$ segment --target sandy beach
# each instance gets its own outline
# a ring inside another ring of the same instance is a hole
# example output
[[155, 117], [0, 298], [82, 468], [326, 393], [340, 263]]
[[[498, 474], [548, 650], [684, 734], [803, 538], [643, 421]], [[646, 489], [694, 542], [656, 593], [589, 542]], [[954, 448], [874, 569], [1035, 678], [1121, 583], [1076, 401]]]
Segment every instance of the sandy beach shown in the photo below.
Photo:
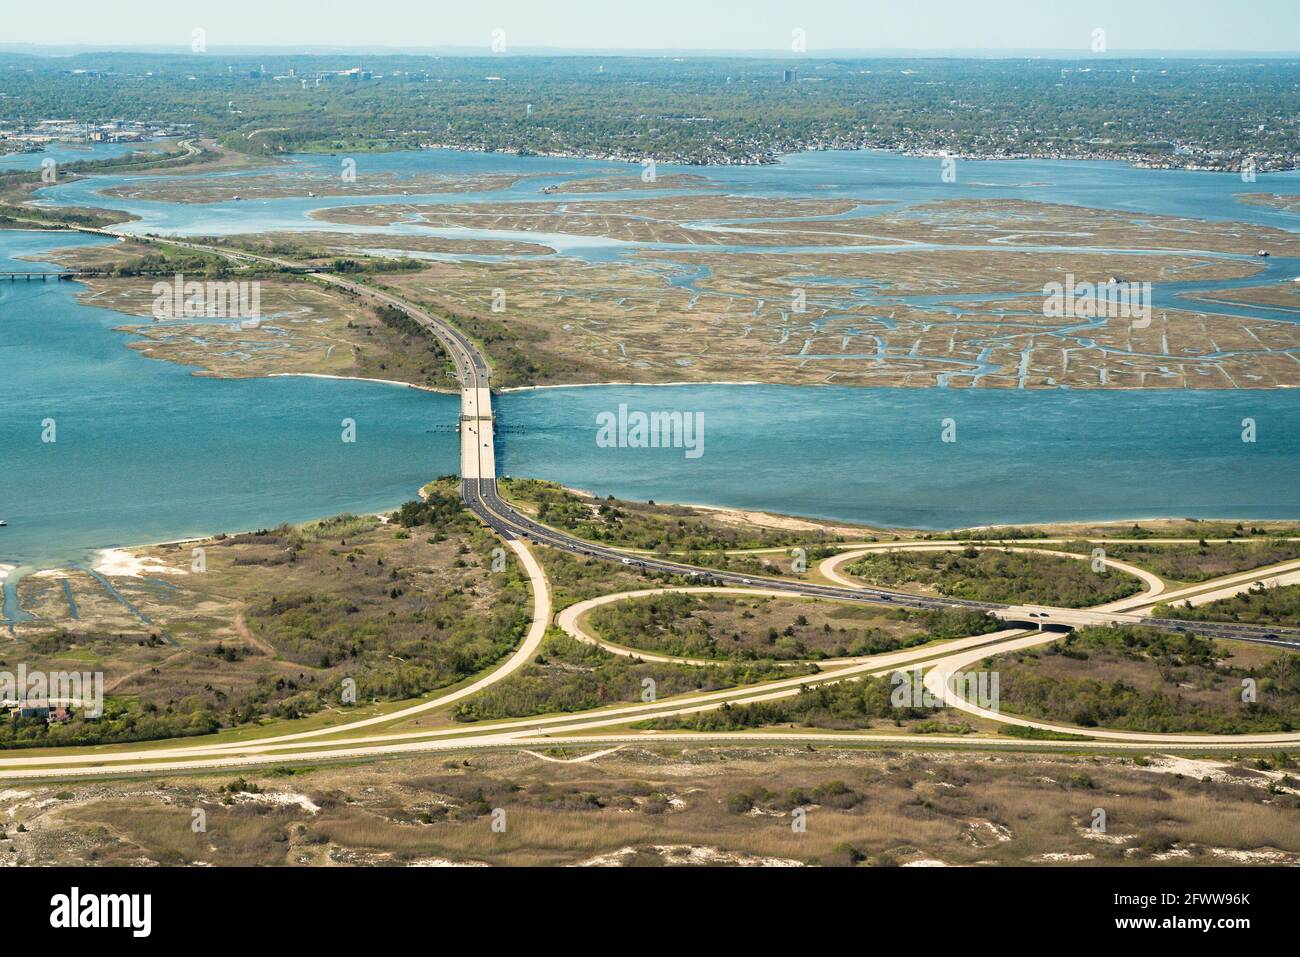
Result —
[[303, 377], [321, 379], [364, 382], [385, 384], [445, 395], [455, 395], [454, 391], [413, 384], [396, 380], [380, 379], [356, 376], [347, 376], [317, 373], [269, 373], [264, 378], [293, 377]]
[[164, 565], [148, 558], [135, 555], [132, 551], [124, 548], [107, 548], [99, 551], [92, 566], [92, 570], [107, 577], [142, 577], [146, 574], [153, 575], [186, 575], [190, 573], [187, 569]]

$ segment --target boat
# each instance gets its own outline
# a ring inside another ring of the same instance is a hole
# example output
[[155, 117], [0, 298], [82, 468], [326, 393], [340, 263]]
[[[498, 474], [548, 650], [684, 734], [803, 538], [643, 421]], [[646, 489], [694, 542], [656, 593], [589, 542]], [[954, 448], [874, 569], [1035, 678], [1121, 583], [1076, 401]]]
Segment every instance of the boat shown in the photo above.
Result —
[[1, 519], [0, 520], [0, 527], [5, 527], [7, 526], [7, 522], [5, 520]]
[[1271, 255], [1269, 251], [1265, 249], [1260, 249], [1257, 254], [1258, 257], [1266, 258]]

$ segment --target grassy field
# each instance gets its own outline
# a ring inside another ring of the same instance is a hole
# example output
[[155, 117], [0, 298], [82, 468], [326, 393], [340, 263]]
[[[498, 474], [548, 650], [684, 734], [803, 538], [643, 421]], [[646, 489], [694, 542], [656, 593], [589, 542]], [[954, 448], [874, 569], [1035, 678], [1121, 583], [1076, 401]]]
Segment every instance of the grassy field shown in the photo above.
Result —
[[1182, 618], [1191, 621], [1224, 621], [1300, 627], [1300, 585], [1265, 586], [1257, 584], [1247, 592], [1194, 607], [1181, 603], [1158, 606], [1156, 614], [1166, 617]]
[[[1031, 545], [1036, 538], [1052, 538], [1105, 539], [1123, 544], [1142, 543], [1155, 538], [1186, 539], [1188, 544], [1215, 539], [1246, 539], [1260, 542], [1272, 538], [1300, 537], [1300, 524], [1293, 522], [1239, 522], [1186, 518], [1182, 519], [1155, 519], [1142, 522], [1067, 522], [1048, 525], [1014, 526], [988, 526], [954, 530], [934, 537], [964, 541], [997, 540], [1013, 540]], [[1066, 545], [1049, 545], [1044, 547], [1063, 549]], [[1076, 547], [1081, 548], [1084, 542], [1080, 541]]]
[[894, 692], [913, 687], [915, 672], [898, 672], [891, 674], [802, 688], [797, 695], [749, 704], [725, 705], [717, 709], [678, 716], [648, 719], [634, 724], [636, 728], [650, 730], [682, 730], [704, 732], [726, 732], [765, 727], [813, 728], [827, 730], [899, 730], [914, 734], [963, 735], [976, 730], [970, 718], [953, 709], [927, 706], [926, 702], [899, 703]]
[[996, 630], [1001, 625], [991, 617], [958, 611], [918, 612], [853, 604], [780, 598], [743, 598], [731, 596], [665, 593], [597, 607], [587, 618], [593, 632], [606, 641], [631, 648], [675, 656], [725, 660], [813, 660], [884, 653], [933, 640], [958, 637]]
[[[1206, 258], [1202, 224], [1171, 217], [1153, 217], [1150, 229], [1135, 229], [1123, 213], [1005, 200], [943, 202], [840, 220], [789, 221], [781, 217], [841, 213], [839, 201], [755, 206], [745, 198], [698, 194], [635, 199], [426, 206], [362, 206], [320, 211], [319, 216], [344, 225], [383, 226], [399, 220], [433, 226], [570, 232], [635, 241], [669, 241], [696, 249], [644, 252], [627, 261], [590, 263], [564, 257], [486, 262], [436, 262], [420, 272], [391, 277], [392, 288], [447, 316], [487, 347], [501, 386], [598, 382], [734, 381], [920, 387], [935, 385], [939, 374], [958, 387], [1187, 388], [1272, 387], [1294, 384], [1295, 325], [1185, 310], [1163, 310], [1141, 325], [1119, 317], [1099, 323], [1081, 340], [1071, 318], [1043, 317], [1042, 297], [958, 302], [964, 322], [954, 325], [935, 309], [891, 300], [850, 283], [808, 289], [799, 276], [871, 276], [893, 292], [942, 296], [1041, 287], [1042, 277], [1076, 274], [1101, 283], [1111, 274], [1153, 283], [1184, 278], [1247, 278], [1259, 270], [1257, 264]], [[1209, 239], [1216, 249], [1252, 254], [1263, 245], [1277, 252], [1294, 247], [1294, 239], [1279, 231], [1237, 223]], [[731, 234], [691, 227], [709, 217], [744, 223], [746, 243], [774, 249], [742, 253], [711, 248]], [[886, 257], [828, 246], [905, 242], [979, 245], [980, 249], [898, 251]], [[1036, 234], [1049, 242], [1157, 252], [1031, 251], [998, 248], [998, 238], [1031, 242]], [[690, 287], [669, 282], [684, 267], [702, 272]], [[508, 291], [504, 313], [492, 313], [493, 290]], [[817, 252], [789, 252], [780, 246], [821, 247]]]
[[572, 604], [602, 595], [657, 586], [669, 581], [665, 576], [650, 575], [626, 566], [616, 567], [608, 562], [547, 548], [537, 549], [537, 557], [545, 572], [551, 588], [553, 603], [558, 610]]
[[1054, 555], [1036, 555], [995, 549], [970, 547], [961, 551], [894, 551], [869, 554], [845, 567], [849, 574], [875, 585], [904, 588], [961, 599], [998, 602], [1043, 604], [1061, 607], [1086, 607], [1110, 602], [1142, 591], [1141, 582], [1133, 576], [1108, 568], [1103, 575], [1093, 571], [1088, 562]]
[[271, 165], [260, 171], [236, 177], [194, 177], [153, 180], [133, 180], [104, 190], [107, 197], [191, 204], [210, 204], [242, 201], [247, 202], [291, 197], [364, 196], [474, 192], [505, 189], [525, 178], [518, 175], [450, 175], [422, 174], [407, 176], [367, 171], [364, 161], [357, 167], [355, 180], [345, 181], [337, 172], [303, 171], [290, 165]]
[[[1103, 547], [1107, 557], [1126, 562], [1150, 571], [1171, 582], [1192, 584], [1231, 574], [1300, 558], [1300, 541], [1286, 541], [1279, 537], [1258, 538], [1250, 541], [1210, 542], [1205, 539], [1248, 535], [1248, 531], [1239, 525], [1234, 527], [1198, 530], [1193, 533], [1203, 536], [1197, 540], [1174, 544], [1142, 542], [1107, 542], [1104, 546], [1082, 541], [1044, 547], [1086, 555], [1099, 547]], [[1281, 530], [1279, 534], [1295, 533], [1295, 528]]]
[[[178, 272], [188, 280], [257, 282], [260, 313], [255, 324], [200, 318], [177, 323], [130, 323], [119, 328], [138, 336], [128, 345], [148, 357], [196, 367], [203, 374], [226, 378], [242, 378], [280, 374], [315, 374], [389, 380], [445, 391], [455, 391], [454, 367], [438, 340], [397, 310], [369, 307], [346, 292], [308, 279], [291, 277], [265, 269], [232, 271], [221, 257], [163, 245], [128, 243], [70, 248], [42, 255], [70, 268], [105, 270], [109, 275], [86, 279], [79, 293], [79, 302], [151, 320], [156, 297], [153, 288], [161, 273], [169, 278]], [[355, 263], [356, 271], [405, 268], [409, 261], [366, 258], [344, 260], [329, 258], [332, 263]], [[279, 254], [309, 250], [279, 250]]]
[[455, 706], [452, 716], [462, 722], [584, 711], [619, 703], [641, 703], [650, 688], [656, 701], [689, 692], [711, 691], [812, 672], [813, 667], [780, 667], [771, 661], [739, 662], [716, 666], [697, 666], [634, 661], [554, 631], [550, 633], [533, 661], [517, 672]]
[[[490, 571], [495, 540], [464, 512], [452, 486], [436, 486], [429, 505], [401, 510], [397, 523], [351, 516], [180, 545], [135, 550], [136, 572], [110, 579], [121, 597], [151, 622], [147, 624], [82, 571], [51, 571], [21, 581], [18, 598], [41, 619], [16, 626], [16, 642], [4, 657], [34, 669], [103, 671], [108, 696], [105, 719], [46, 726], [44, 721], [0, 723], [4, 744], [27, 746], [137, 740], [216, 731], [270, 718], [292, 719], [330, 709], [348, 710], [341, 692], [345, 678], [355, 682], [356, 704], [408, 698], [458, 682], [496, 662], [518, 645], [528, 625], [531, 601], [524, 576], [512, 557], [503, 572]], [[79, 613], [74, 619], [63, 587], [67, 580]], [[204, 570], [194, 570], [193, 548], [202, 548]]]
[[[1089, 727], [1164, 733], [1195, 732], [1230, 734], [1291, 731], [1300, 726], [1300, 657], [1289, 651], [1264, 646], [1211, 641], [1192, 635], [1173, 635], [1142, 628], [1085, 628], [1047, 647], [992, 658], [980, 666], [1000, 674], [1000, 705], [1002, 712]], [[1255, 701], [1243, 700], [1246, 681], [1254, 683]]]
[[[923, 863], [968, 864], [1292, 864], [1300, 862], [1300, 833], [1291, 823], [1300, 805], [1291, 755], [1241, 761], [970, 753], [716, 748], [651, 749], [630, 747], [592, 762], [565, 765], [520, 752], [435, 756], [372, 764], [258, 773], [171, 777], [164, 781], [39, 785], [5, 791], [0, 803], [6, 819], [0, 857], [27, 864], [396, 865], [430, 863], [514, 865], [797, 864], [888, 866]], [[206, 832], [192, 832], [192, 810], [206, 813]], [[796, 807], [806, 811], [805, 832], [790, 827]], [[504, 813], [505, 832], [491, 829], [495, 809]], [[1106, 813], [1105, 830], [1092, 829], [1098, 807]]]
[[[728, 510], [603, 498], [570, 490], [549, 481], [511, 478], [500, 481], [503, 496], [543, 522], [590, 541], [666, 554], [677, 552], [704, 559], [721, 550], [804, 547], [807, 551], [829, 543], [866, 540], [879, 533], [867, 527]], [[791, 556], [771, 555], [763, 558], [789, 569]]]

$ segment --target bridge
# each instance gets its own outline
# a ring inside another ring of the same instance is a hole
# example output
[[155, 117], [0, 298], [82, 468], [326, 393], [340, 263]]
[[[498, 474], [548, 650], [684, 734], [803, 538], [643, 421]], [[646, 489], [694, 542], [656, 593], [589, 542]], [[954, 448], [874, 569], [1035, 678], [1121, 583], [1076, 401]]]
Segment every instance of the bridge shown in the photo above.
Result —
[[[64, 269], [62, 270], [20, 270], [0, 271], [0, 281], [60, 281], [80, 280], [96, 278], [126, 278], [146, 276], [172, 278], [176, 275], [176, 270], [142, 270], [126, 274], [90, 269]], [[321, 265], [296, 264], [275, 267], [277, 272], [302, 275], [331, 273], [335, 271], [333, 266]]]
[[1152, 618], [1138, 597], [1111, 609], [1073, 609], [1044, 606], [1006, 604], [923, 595], [871, 587], [852, 588], [760, 576], [691, 565], [649, 555], [631, 553], [584, 540], [533, 520], [499, 497], [494, 443], [496, 424], [492, 406], [489, 365], [481, 349], [460, 330], [397, 297], [332, 274], [321, 278], [366, 298], [398, 308], [431, 332], [446, 348], [455, 365], [462, 387], [459, 426], [461, 445], [461, 487], [463, 502], [487, 525], [507, 541], [521, 539], [583, 556], [630, 566], [638, 571], [683, 577], [699, 584], [750, 587], [782, 592], [797, 596], [886, 605], [917, 610], [960, 609], [983, 612], [1006, 622], [1009, 626], [1068, 632], [1080, 627], [1138, 625], [1168, 632], [1191, 633], [1300, 650], [1300, 629], [1220, 622]]
[[1034, 628], [1038, 630], [1073, 630], [1078, 627], [1137, 625], [1143, 622], [1145, 616], [1130, 613], [1084, 609], [1077, 609], [1032, 605], [1000, 607], [993, 613], [1011, 625]]
[[279, 269], [321, 273], [320, 278], [364, 299], [397, 308], [425, 328], [447, 349], [461, 384], [460, 440], [461, 492], [465, 505], [507, 542], [520, 539], [581, 555], [627, 566], [640, 571], [682, 577], [699, 584], [751, 587], [788, 593], [795, 596], [857, 602], [918, 610], [965, 609], [1001, 618], [1010, 625], [1046, 631], [1068, 631], [1092, 625], [1138, 625], [1170, 632], [1188, 632], [1300, 650], [1300, 630], [1225, 622], [1188, 621], [1150, 617], [1141, 606], [1095, 610], [1007, 604], [922, 595], [874, 587], [846, 587], [753, 575], [685, 564], [589, 542], [533, 520], [499, 497], [495, 456], [495, 427], [488, 361], [481, 348], [459, 329], [398, 297], [324, 269], [276, 258], [180, 240], [168, 240], [169, 244], [221, 255], [234, 261], [272, 265]]
[[45, 281], [49, 279], [60, 281], [75, 279], [82, 274], [77, 271], [66, 270], [36, 271], [0, 271], [0, 280], [6, 280], [13, 282], [20, 280], [29, 282], [35, 280]]
[[[70, 749], [44, 755], [0, 757], [0, 778], [7, 780], [128, 774], [147, 775], [184, 771], [407, 755], [423, 752], [633, 744], [701, 742], [790, 747], [862, 745], [906, 746], [902, 736], [865, 732], [747, 729], [738, 732], [622, 731], [620, 726], [642, 718], [666, 718], [724, 706], [738, 706], [798, 694], [802, 688], [928, 666], [925, 684], [942, 701], [997, 722], [1047, 730], [1046, 739], [1004, 742], [1017, 748], [1203, 752], [1295, 748], [1300, 732], [1225, 735], [1131, 732], [1058, 725], [981, 711], [954, 689], [956, 672], [981, 658], [1044, 644], [1054, 636], [1028, 632], [1028, 626], [1053, 631], [1101, 623], [1136, 623], [1173, 632], [1185, 631], [1300, 648], [1300, 630], [1149, 617], [1153, 601], [1179, 592], [1131, 596], [1091, 610], [1003, 604], [904, 593], [847, 582], [841, 587], [691, 566], [579, 539], [536, 521], [498, 496], [493, 435], [500, 430], [491, 406], [490, 371], [483, 351], [458, 328], [391, 294], [332, 273], [319, 277], [368, 301], [395, 307], [423, 326], [447, 348], [460, 382], [461, 491], [465, 505], [507, 542], [528, 574], [534, 598], [532, 626], [513, 656], [481, 678], [409, 705], [307, 730], [226, 739], [206, 744], [167, 742], [137, 750]], [[614, 567], [687, 578], [691, 585], [752, 585], [750, 593], [829, 598], [901, 608], [965, 608], [1004, 618], [1012, 629], [962, 637], [936, 648], [933, 644], [838, 662], [834, 668], [786, 678], [644, 703], [446, 728], [439, 724], [393, 731], [398, 721], [444, 707], [510, 675], [534, 657], [553, 615], [545, 572], [521, 539], [618, 564]], [[987, 738], [949, 734], [926, 736], [920, 746], [999, 747]], [[1251, 573], [1205, 584], [1187, 603], [1214, 597], [1226, 585], [1236, 590]], [[236, 258], [228, 250], [170, 241]]]

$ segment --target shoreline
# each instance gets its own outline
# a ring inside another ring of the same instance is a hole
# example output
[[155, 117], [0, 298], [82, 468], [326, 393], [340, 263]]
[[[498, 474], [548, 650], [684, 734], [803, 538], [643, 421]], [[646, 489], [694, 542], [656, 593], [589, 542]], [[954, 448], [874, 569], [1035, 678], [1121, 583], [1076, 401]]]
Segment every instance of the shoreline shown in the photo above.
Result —
[[[1005, 529], [1045, 529], [1086, 524], [1115, 526], [1166, 522], [1239, 523], [1245, 526], [1300, 522], [1300, 518], [1241, 519], [1234, 517], [1182, 517], [1158, 516], [1064, 520], [1051, 522], [1001, 523], [934, 529], [896, 525], [867, 525], [841, 519], [794, 514], [737, 506], [678, 501], [671, 502], [654, 500], [657, 506], [691, 508], [741, 517], [755, 526], [771, 522], [769, 527], [786, 528], [792, 523], [811, 526], [809, 532], [820, 526], [829, 526], [838, 533], [860, 531], [865, 535], [900, 532], [931, 534], [986, 531]], [[253, 534], [260, 529], [246, 529], [237, 531], [222, 531], [150, 543], [106, 546], [94, 549], [95, 558], [88, 570], [112, 577], [139, 577], [140, 573], [187, 574], [171, 568], [159, 569], [143, 567], [149, 561], [132, 554], [143, 549], [179, 546], [217, 538]], [[43, 568], [31, 566], [33, 577], [42, 572], [83, 567], [65, 564]], [[561, 488], [578, 495], [595, 499], [602, 497], [597, 493], [560, 484]], [[23, 566], [0, 563], [0, 585], [14, 571]], [[372, 516], [386, 524], [391, 510], [355, 513]], [[336, 516], [325, 515], [289, 525], [300, 526], [327, 520]], [[136, 570], [125, 572], [107, 570], [129, 565]]]
[[494, 391], [500, 394], [511, 392], [522, 392], [553, 389], [568, 389], [614, 387], [660, 387], [683, 386], [750, 386], [783, 385], [783, 383], [765, 382], [754, 380], [719, 380], [713, 381], [634, 382], [626, 381], [616, 381], [581, 383], [542, 384], [532, 385], [503, 387]]
[[[70, 563], [50, 567], [36, 568], [28, 577], [37, 577], [54, 572], [70, 570], [83, 570], [109, 577], [140, 577], [144, 574], [185, 575], [189, 573], [173, 567], [151, 565], [148, 558], [135, 555], [139, 550], [181, 546], [215, 539], [219, 537], [229, 538], [256, 533], [260, 529], [246, 529], [237, 531], [218, 531], [207, 534], [149, 543], [104, 546], [92, 549], [94, 557], [89, 565]], [[325, 516], [289, 525], [301, 525], [322, 520], [333, 516]], [[364, 513], [374, 515], [382, 522], [386, 520], [387, 513]]]
[[[1096, 154], [1064, 154], [1049, 152], [1030, 152], [1007, 154], [968, 153], [933, 147], [903, 147], [857, 143], [856, 144], [814, 145], [791, 149], [774, 148], [752, 156], [731, 161], [680, 157], [661, 160], [662, 165], [695, 169], [772, 166], [781, 164], [787, 157], [826, 152], [873, 152], [919, 158], [948, 158], [965, 162], [1010, 162], [1019, 161], [1100, 162], [1121, 163], [1135, 169], [1221, 173], [1240, 173], [1240, 166], [1210, 166], [1195, 162], [1181, 163], [1178, 153], [1155, 157], [1145, 154], [1114, 155]], [[462, 144], [424, 142], [414, 148], [370, 151], [376, 153], [442, 150], [455, 152], [539, 157], [625, 164], [631, 166], [643, 162], [644, 156], [611, 155], [577, 150], [535, 150], [521, 155], [516, 147], [491, 148]], [[1292, 164], [1261, 167], [1260, 172], [1292, 172], [1300, 170], [1300, 165]]]
[[500, 394], [553, 389], [572, 389], [609, 387], [642, 388], [706, 386], [753, 386], [806, 389], [844, 389], [864, 391], [922, 391], [1069, 394], [1109, 393], [1113, 394], [1140, 393], [1166, 394], [1267, 393], [1300, 389], [1300, 384], [1282, 384], [1270, 387], [1213, 387], [1119, 386], [1113, 385], [1081, 387], [1071, 386], [1034, 387], [951, 385], [848, 384], [833, 382], [791, 382], [748, 380], [688, 380], [684, 381], [656, 382], [605, 381], [600, 382], [547, 384], [493, 388], [493, 394]]
[[[694, 386], [780, 386], [790, 388], [828, 385], [824, 383], [794, 383], [770, 382], [748, 379], [744, 380], [726, 380], [646, 382], [620, 381], [538, 384], [504, 387], [497, 390], [500, 394], [550, 389], [671, 387]], [[798, 516], [719, 504], [709, 504], [689, 502], [666, 503], [714, 511], [779, 516], [792, 520], [842, 524], [870, 530], [945, 531], [941, 529], [910, 528], [900, 525], [860, 525], [856, 522], [824, 516]], [[262, 378], [309, 378], [376, 383], [415, 389], [435, 394], [454, 396], [458, 391], [396, 380], [357, 376], [304, 372], [268, 372]], [[217, 532], [207, 535], [181, 538], [171, 541], [95, 549], [94, 569], [118, 567], [113, 564], [126, 549], [136, 550], [154, 547], [179, 545], [211, 538], [215, 535], [237, 535], [241, 532]], [[1284, 385], [1271, 388], [1241, 389], [1155, 388], [1136, 386], [1126, 388], [1111, 386], [1077, 391], [1191, 392], [1248, 391], [1268, 392], [1297, 387]], [[1086, 520], [964, 526], [970, 530], [1018, 527], [1041, 528], [1064, 524], [1080, 524]], [[1095, 520], [1100, 524], [1146, 523], [1160, 521], [1179, 520], [1175, 518], [1125, 518]], [[836, 383], [831, 388], [871, 390], [910, 388], [896, 385], [846, 385]], [[1042, 391], [1047, 392], [1076, 391], [1067, 387], [1035, 389], [993, 389], [989, 391]], [[0, 584], [9, 578], [18, 566], [0, 565]], [[915, 386], [911, 388], [937, 389], [949, 387], [930, 384]], [[1289, 519], [1257, 519], [1253, 522], [1283, 522]], [[1237, 521], [1233, 519], [1205, 518], [1200, 521]], [[878, 149], [877, 152], [895, 153], [907, 151]], [[31, 256], [34, 261], [50, 261]], [[801, 152], [818, 152], [824, 150], [806, 150]], [[213, 376], [219, 378], [234, 378], [226, 376]]]
[[[439, 389], [429, 386], [419, 385], [398, 380], [371, 378], [367, 377], [303, 372], [291, 372], [287, 373], [268, 373], [262, 376], [253, 376], [249, 378], [310, 378], [331, 380], [376, 383], [408, 388], [435, 394], [452, 396], [459, 395], [456, 391]], [[211, 378], [222, 378], [229, 379], [235, 377], [212, 375]]]

